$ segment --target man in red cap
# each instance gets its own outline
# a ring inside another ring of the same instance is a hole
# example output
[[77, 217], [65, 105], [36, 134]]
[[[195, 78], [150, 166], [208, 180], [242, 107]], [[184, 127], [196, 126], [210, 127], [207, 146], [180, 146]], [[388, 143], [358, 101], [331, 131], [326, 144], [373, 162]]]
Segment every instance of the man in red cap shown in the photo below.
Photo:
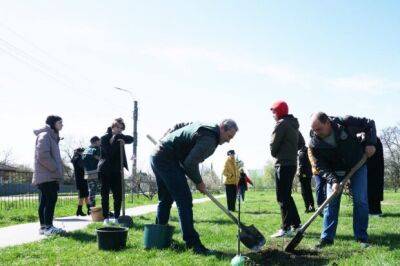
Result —
[[270, 109], [276, 122], [272, 135], [270, 146], [271, 155], [276, 159], [275, 164], [275, 175], [277, 200], [280, 206], [282, 222], [281, 227], [275, 234], [271, 235], [271, 237], [278, 237], [291, 236], [300, 226], [301, 221], [294, 201], [291, 194], [293, 180], [296, 173], [297, 163], [297, 154], [299, 134], [299, 124], [297, 119], [293, 115], [289, 114], [288, 106], [286, 102], [282, 101], [276, 101]]

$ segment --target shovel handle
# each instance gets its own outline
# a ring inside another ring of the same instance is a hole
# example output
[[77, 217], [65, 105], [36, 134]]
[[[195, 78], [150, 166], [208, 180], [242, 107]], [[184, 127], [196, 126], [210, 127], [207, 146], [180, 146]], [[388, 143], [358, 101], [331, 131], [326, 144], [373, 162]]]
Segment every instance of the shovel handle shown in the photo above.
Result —
[[308, 227], [317, 217], [322, 212], [326, 205], [327, 205], [335, 198], [341, 193], [345, 185], [354, 173], [358, 170], [364, 165], [368, 158], [366, 154], [364, 154], [362, 158], [350, 171], [341, 182], [340, 181], [339, 187], [337, 192], [330, 195], [317, 210], [310, 218], [301, 228], [300, 231], [304, 232]]
[[159, 144], [158, 143], [151, 135], [147, 134], [146, 136], [150, 141], [151, 142], [155, 145]]
[[120, 167], [121, 181], [122, 199], [122, 215], [125, 216], [125, 188], [124, 171], [123, 159], [124, 147], [124, 143], [122, 142], [120, 142]]
[[[205, 195], [223, 211], [235, 224], [239, 224], [239, 222], [235, 216], [220, 203], [207, 189], [204, 193]], [[241, 224], [240, 225], [241, 227]]]

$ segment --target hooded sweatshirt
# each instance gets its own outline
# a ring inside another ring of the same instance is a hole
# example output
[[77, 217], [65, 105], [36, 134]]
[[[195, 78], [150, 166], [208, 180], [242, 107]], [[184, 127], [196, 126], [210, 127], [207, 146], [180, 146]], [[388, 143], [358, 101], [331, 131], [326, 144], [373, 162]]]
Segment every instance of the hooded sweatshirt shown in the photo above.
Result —
[[34, 172], [32, 182], [33, 185], [37, 185], [48, 182], [57, 181], [61, 181], [63, 177], [63, 166], [59, 146], [59, 135], [52, 129], [47, 125], [43, 128], [38, 130], [34, 130], [34, 134], [37, 136], [36, 140], [35, 149], [34, 168]]
[[299, 133], [299, 125], [298, 120], [291, 114], [284, 116], [277, 122], [273, 131], [270, 144], [270, 148], [271, 154], [276, 160], [275, 165], [280, 166], [297, 165], [297, 156]]

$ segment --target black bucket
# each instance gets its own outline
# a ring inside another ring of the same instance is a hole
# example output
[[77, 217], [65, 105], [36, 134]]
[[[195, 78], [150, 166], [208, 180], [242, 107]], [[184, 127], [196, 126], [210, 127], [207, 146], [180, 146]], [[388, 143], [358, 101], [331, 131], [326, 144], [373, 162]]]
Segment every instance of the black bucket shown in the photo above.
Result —
[[144, 228], [144, 245], [145, 249], [152, 249], [150, 248], [162, 249], [167, 248], [171, 245], [173, 233], [174, 231], [174, 227], [169, 225], [150, 224], [146, 224]]
[[101, 250], [119, 250], [125, 248], [126, 246], [127, 239], [128, 229], [123, 227], [103, 227], [96, 230], [97, 234], [98, 248]]

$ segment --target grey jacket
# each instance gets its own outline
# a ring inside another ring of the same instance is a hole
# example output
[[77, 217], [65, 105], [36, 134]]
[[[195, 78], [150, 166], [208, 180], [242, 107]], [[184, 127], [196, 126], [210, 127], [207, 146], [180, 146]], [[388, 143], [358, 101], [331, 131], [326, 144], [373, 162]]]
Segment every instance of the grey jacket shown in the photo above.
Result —
[[43, 128], [38, 130], [34, 130], [34, 133], [37, 137], [35, 146], [35, 150], [34, 171], [32, 182], [33, 185], [37, 185], [48, 182], [55, 181], [61, 181], [63, 177], [63, 168], [62, 161], [60, 153], [59, 144], [59, 137], [57, 133], [52, 129], [48, 125]]

